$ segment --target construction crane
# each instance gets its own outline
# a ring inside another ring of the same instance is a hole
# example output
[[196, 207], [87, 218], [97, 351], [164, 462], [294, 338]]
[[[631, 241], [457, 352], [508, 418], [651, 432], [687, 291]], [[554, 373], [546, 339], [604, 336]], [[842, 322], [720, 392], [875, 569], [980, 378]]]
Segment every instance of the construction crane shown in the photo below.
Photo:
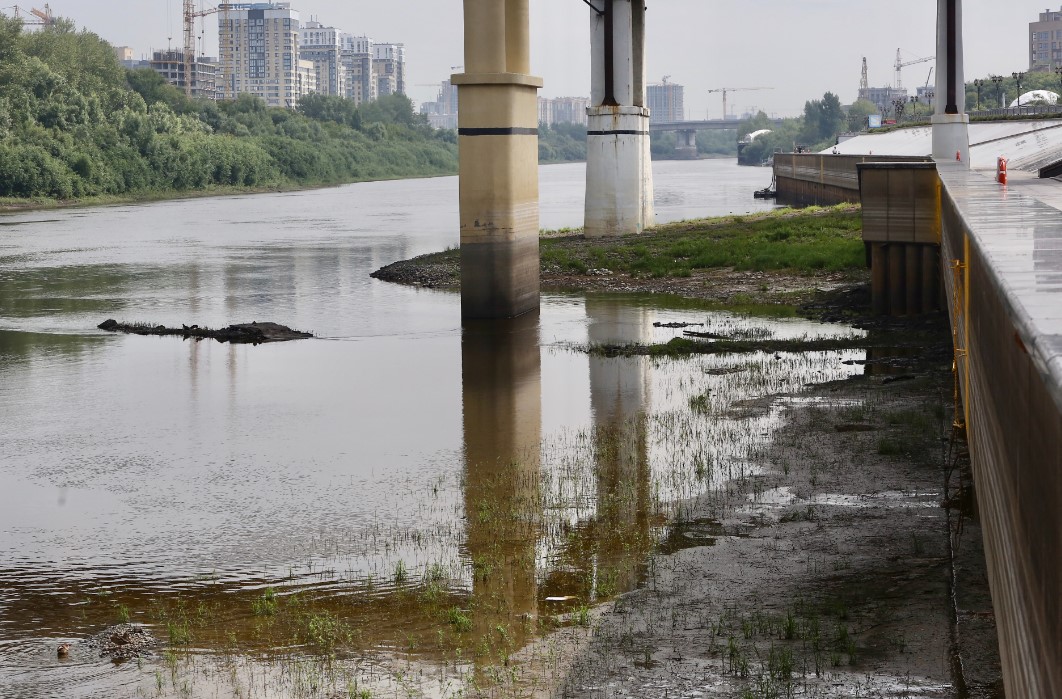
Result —
[[[753, 87], [749, 88], [720, 88], [707, 90], [708, 94], [717, 93], [722, 93], [723, 107], [723, 119], [726, 120], [728, 112], [727, 103], [727, 96], [729, 92], [745, 91], [768, 90], [772, 90], [775, 88], [765, 87]], [[710, 115], [708, 117], [710, 120]]]
[[898, 47], [895, 66], [895, 88], [898, 90], [903, 88], [902, 83], [902, 68], [904, 67], [936, 60], [935, 56], [921, 58], [910, 61], [904, 62], [901, 56], [901, 51]]
[[184, 37], [184, 87], [186, 96], [191, 98], [193, 93], [193, 84], [196, 54], [195, 25], [196, 20], [222, 11], [227, 14], [228, 4], [223, 4], [221, 8], [201, 9], [197, 10], [195, 6], [195, 0], [184, 0], [183, 5]]
[[862, 69], [860, 85], [860, 98], [864, 97], [866, 91], [869, 90], [868, 67], [866, 56], [862, 58]]
[[27, 11], [26, 9], [16, 5], [12, 8], [14, 11], [14, 17], [23, 20], [23, 24], [27, 26], [41, 26], [46, 27], [55, 25], [55, 20], [49, 4], [44, 4], [44, 10], [40, 10], [35, 8], [28, 10], [29, 14], [35, 19], [25, 18], [22, 13]]

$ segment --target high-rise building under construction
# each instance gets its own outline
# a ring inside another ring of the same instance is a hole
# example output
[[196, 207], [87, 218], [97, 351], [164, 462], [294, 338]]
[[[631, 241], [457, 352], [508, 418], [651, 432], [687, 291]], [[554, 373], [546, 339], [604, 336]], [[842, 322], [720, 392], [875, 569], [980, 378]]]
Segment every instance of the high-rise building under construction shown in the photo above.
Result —
[[685, 119], [684, 92], [684, 86], [670, 82], [665, 78], [663, 82], [656, 84], [652, 84], [647, 87], [647, 100], [650, 111], [650, 119], [652, 123], [681, 121]]

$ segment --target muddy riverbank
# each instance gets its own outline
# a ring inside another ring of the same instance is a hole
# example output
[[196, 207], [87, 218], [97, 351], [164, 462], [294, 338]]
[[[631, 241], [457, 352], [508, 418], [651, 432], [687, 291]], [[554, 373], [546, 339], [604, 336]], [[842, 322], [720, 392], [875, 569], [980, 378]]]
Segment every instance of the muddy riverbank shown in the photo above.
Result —
[[[587, 265], [558, 266], [556, 254], [543, 256], [542, 282], [544, 289], [674, 295], [741, 312], [800, 315], [829, 322], [844, 320], [869, 332], [860, 340], [796, 341], [744, 341], [724, 353], [827, 355], [844, 347], [866, 351], [863, 359], [837, 359], [864, 369], [844, 380], [808, 381], [802, 389], [772, 394], [714, 413], [712, 392], [690, 400], [690, 411], [706, 420], [758, 416], [782, 425], [719, 486], [679, 504], [648, 562], [647, 574], [638, 588], [599, 610], [586, 631], [545, 640], [555, 661], [521, 685], [528, 695], [543, 697], [729, 697], [748, 699], [787, 697], [942, 697], [995, 699], [1003, 696], [995, 627], [962, 432], [953, 425], [952, 343], [944, 316], [894, 321], [871, 317], [865, 271], [694, 269], [684, 276], [656, 276]], [[459, 285], [459, 251], [450, 250], [391, 265], [373, 274], [376, 278], [425, 288], [454, 289]], [[607, 357], [640, 356], [678, 362], [701, 353], [686, 347], [699, 339], [679, 338], [665, 345], [597, 345], [586, 349]], [[594, 245], [607, 258], [608, 245], [569, 234], [551, 242], [576, 255]]]
[[[775, 306], [767, 312], [776, 315], [778, 306], [793, 307], [814, 303], [823, 293], [862, 288], [869, 281], [859, 229], [859, 209], [848, 206], [809, 212], [784, 210], [758, 215], [696, 220], [665, 225], [643, 235], [606, 239], [587, 239], [577, 230], [546, 231], [540, 240], [541, 254], [540, 279], [543, 291], [670, 295], [713, 303], [726, 308], [756, 311], [756, 307]], [[382, 281], [431, 289], [458, 290], [460, 286], [460, 249], [453, 248], [392, 263], [373, 272], [371, 276]], [[861, 310], [866, 296], [847, 300], [841, 293], [829, 301], [836, 310]]]
[[652, 562], [650, 579], [604, 615], [558, 695], [566, 697], [1001, 697], [1002, 685], [979, 526], [968, 509], [968, 473], [964, 474], [962, 441], [953, 433], [950, 401], [952, 385], [948, 338], [938, 321], [907, 326], [900, 322], [871, 334], [879, 342], [916, 334], [925, 351], [904, 353], [851, 378], [815, 386], [797, 396], [777, 396], [747, 404], [747, 411], [776, 411], [785, 424], [747, 466], [747, 475], [684, 504]]

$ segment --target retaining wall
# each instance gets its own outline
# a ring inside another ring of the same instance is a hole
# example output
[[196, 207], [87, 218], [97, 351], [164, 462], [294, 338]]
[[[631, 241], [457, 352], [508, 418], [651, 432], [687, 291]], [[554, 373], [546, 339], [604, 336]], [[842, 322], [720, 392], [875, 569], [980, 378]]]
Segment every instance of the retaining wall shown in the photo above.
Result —
[[875, 162], [927, 162], [927, 158], [901, 156], [847, 155], [791, 153], [787, 154], [775, 154], [773, 167], [778, 203], [797, 207], [860, 202], [860, 191], [857, 167], [860, 163]]
[[1006, 687], [1006, 696], [1027, 699], [1062, 698], [1062, 212], [995, 183], [991, 178], [948, 165], [941, 167], [942, 251], [951, 320], [955, 338], [958, 379], [963, 400]]

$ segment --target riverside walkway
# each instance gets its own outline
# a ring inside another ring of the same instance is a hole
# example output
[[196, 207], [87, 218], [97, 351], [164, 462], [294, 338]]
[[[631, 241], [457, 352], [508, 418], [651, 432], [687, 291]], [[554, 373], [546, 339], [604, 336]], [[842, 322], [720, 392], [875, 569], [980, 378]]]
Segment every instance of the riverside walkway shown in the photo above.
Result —
[[962, 395], [980, 513], [984, 525], [986, 553], [1009, 697], [1062, 697], [1062, 468], [1062, 182], [1023, 174], [1000, 186], [990, 174], [950, 164], [940, 164], [942, 237], [941, 256], [956, 350], [957, 381]]

